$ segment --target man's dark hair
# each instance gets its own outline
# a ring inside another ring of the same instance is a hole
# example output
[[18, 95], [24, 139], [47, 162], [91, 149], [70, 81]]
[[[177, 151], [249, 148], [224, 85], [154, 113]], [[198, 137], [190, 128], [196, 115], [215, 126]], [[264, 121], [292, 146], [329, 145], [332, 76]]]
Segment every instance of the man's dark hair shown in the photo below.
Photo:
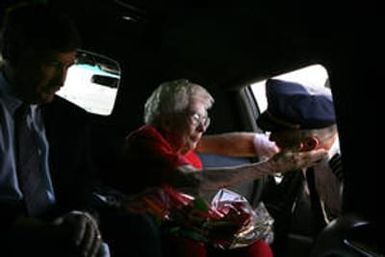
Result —
[[7, 11], [3, 23], [3, 27], [0, 36], [0, 47], [3, 58], [12, 62], [18, 60], [18, 53], [27, 48], [65, 52], [75, 50], [80, 47], [81, 41], [79, 33], [73, 21], [66, 15], [44, 4], [23, 4], [11, 8]]

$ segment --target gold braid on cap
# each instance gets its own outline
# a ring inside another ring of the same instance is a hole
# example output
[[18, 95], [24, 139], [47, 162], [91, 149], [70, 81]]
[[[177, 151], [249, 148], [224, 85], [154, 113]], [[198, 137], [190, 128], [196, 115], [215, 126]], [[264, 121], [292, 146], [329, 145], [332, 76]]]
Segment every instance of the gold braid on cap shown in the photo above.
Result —
[[278, 118], [270, 113], [267, 109], [266, 112], [271, 120], [276, 123], [283, 126], [293, 129], [300, 129], [301, 127], [301, 125], [300, 124], [296, 124], [288, 122], [282, 119]]

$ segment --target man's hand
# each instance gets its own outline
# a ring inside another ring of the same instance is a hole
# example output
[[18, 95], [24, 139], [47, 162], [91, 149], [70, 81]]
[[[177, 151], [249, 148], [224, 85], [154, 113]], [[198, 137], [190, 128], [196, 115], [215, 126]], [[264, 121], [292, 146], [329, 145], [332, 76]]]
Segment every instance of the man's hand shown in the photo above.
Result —
[[100, 248], [102, 241], [101, 234], [98, 227], [96, 220], [87, 212], [74, 211], [60, 217], [54, 221], [54, 225], [62, 227], [65, 231], [69, 231], [67, 238], [64, 238], [64, 240], [68, 240], [69, 244], [73, 246], [80, 255], [78, 256], [91, 257], [96, 257]]

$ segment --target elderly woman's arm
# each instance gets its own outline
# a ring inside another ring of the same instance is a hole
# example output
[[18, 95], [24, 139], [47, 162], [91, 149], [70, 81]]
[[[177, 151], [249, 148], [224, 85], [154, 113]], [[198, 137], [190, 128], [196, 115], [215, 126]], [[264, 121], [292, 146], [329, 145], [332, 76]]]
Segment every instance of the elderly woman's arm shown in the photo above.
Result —
[[266, 175], [270, 175], [295, 170], [312, 166], [327, 156], [327, 152], [323, 149], [304, 152], [284, 152], [277, 154], [273, 157], [265, 161], [256, 163], [232, 167], [226, 167], [205, 169], [201, 172], [196, 172], [195, 170], [184, 167], [179, 169], [179, 173], [181, 176], [176, 177], [172, 184], [174, 186], [183, 190], [196, 193], [217, 189], [234, 185], [247, 181], [258, 179]]
[[204, 153], [217, 154], [236, 157], [239, 156], [244, 157], [265, 156], [270, 157], [278, 152], [279, 150], [274, 142], [270, 141], [266, 135], [262, 133], [248, 132], [231, 132], [227, 133], [210, 135], [204, 135], [197, 146], [196, 151]]

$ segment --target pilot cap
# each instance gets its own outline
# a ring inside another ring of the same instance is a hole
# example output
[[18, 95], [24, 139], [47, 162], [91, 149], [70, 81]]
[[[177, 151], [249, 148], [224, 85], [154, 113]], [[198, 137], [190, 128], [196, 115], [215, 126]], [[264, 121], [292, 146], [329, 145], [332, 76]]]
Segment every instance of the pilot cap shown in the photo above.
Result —
[[258, 126], [265, 131], [277, 131], [287, 129], [315, 129], [324, 128], [329, 126], [335, 124], [336, 120], [335, 115], [334, 106], [330, 90], [326, 88], [308, 88], [298, 83], [275, 79], [269, 79], [266, 83], [267, 110], [258, 117], [257, 122]]

